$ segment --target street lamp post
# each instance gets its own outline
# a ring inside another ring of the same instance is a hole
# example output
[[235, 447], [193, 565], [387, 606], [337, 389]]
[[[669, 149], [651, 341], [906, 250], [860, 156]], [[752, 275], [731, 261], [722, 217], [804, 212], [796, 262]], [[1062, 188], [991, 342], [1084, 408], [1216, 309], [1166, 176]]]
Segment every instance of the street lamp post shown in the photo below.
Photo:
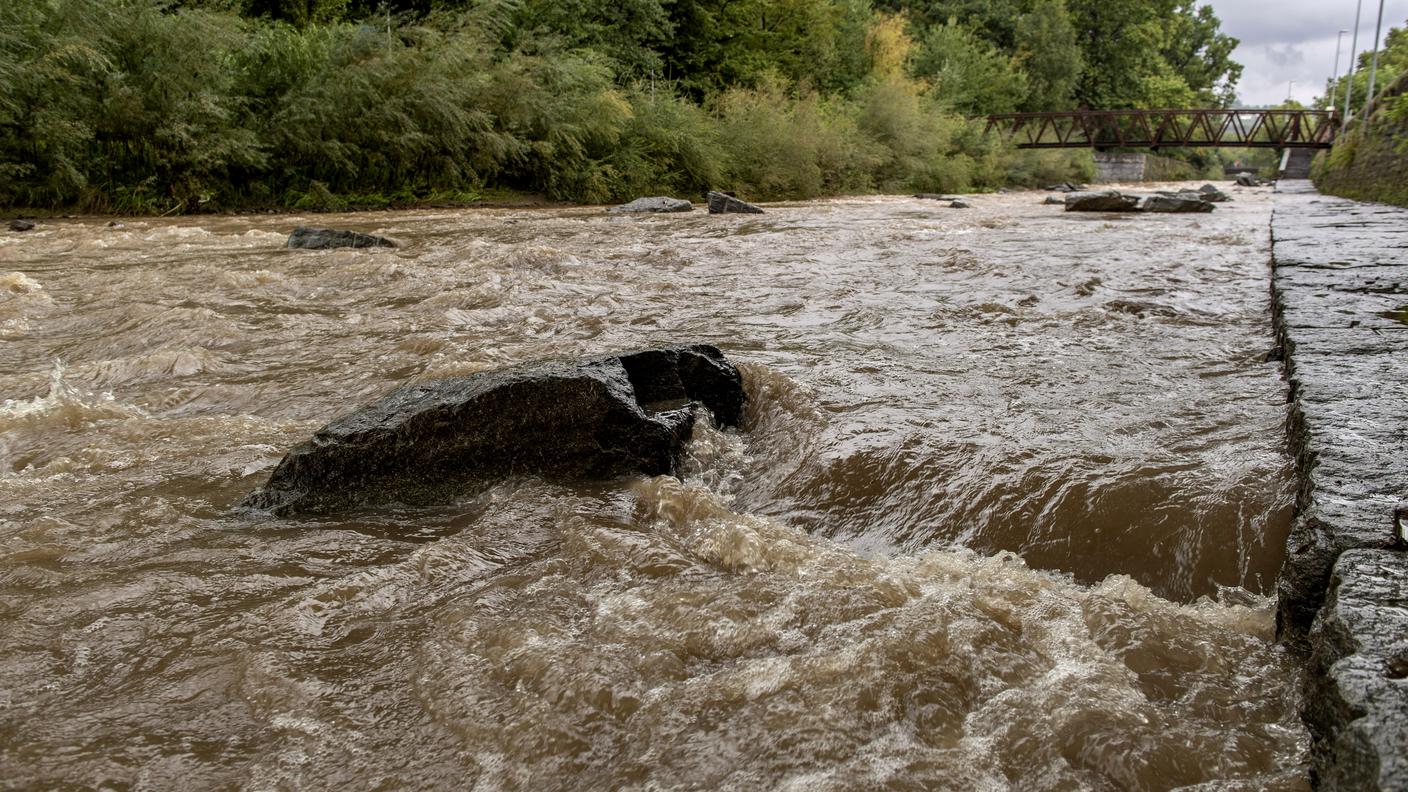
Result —
[[1351, 52], [1348, 65], [1346, 86], [1345, 107], [1343, 117], [1343, 123], [1347, 124], [1350, 120], [1351, 100], [1353, 92], [1353, 77], [1355, 69], [1355, 61], [1357, 54], [1357, 40], [1360, 24], [1360, 13], [1362, 9], [1362, 0], [1358, 0], [1357, 4], [1355, 21], [1352, 38]]
[[1331, 84], [1331, 94], [1328, 105], [1331, 111], [1335, 110], [1336, 102], [1336, 93], [1338, 85], [1338, 73], [1340, 58], [1343, 33], [1349, 32], [1345, 29], [1338, 30], [1334, 69]]
[[1370, 117], [1373, 102], [1376, 72], [1379, 54], [1379, 46], [1384, 4], [1384, 0], [1380, 0], [1374, 42], [1374, 48], [1371, 60], [1371, 69], [1367, 89], [1364, 113], [1366, 120]]

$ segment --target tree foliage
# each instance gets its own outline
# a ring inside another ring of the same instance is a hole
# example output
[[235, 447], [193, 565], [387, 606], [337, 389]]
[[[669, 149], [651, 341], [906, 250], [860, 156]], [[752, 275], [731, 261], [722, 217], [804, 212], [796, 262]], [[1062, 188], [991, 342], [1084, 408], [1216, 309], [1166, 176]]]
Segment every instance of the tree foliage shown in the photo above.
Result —
[[[692, 192], [735, 186], [755, 197], [800, 197], [847, 190], [955, 189], [990, 186], [1035, 170], [1010, 151], [982, 138], [967, 119], [999, 111], [1193, 104], [1228, 101], [1240, 68], [1228, 59], [1235, 41], [1220, 33], [1215, 15], [1189, 0], [366, 0], [8, 0], [0, 5], [0, 204], [134, 211], [202, 210], [263, 205], [330, 207], [463, 197], [494, 187], [532, 191], [563, 199], [598, 202], [651, 191]], [[1390, 57], [1380, 65], [1385, 83], [1401, 67]]]

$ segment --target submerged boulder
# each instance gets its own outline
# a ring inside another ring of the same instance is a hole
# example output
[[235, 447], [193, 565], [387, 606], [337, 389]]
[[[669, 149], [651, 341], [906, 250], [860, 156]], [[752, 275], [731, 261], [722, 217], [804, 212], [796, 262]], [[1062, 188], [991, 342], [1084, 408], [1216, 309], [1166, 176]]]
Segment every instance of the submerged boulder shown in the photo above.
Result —
[[1148, 195], [1140, 199], [1138, 207], [1139, 211], [1157, 213], [1197, 213], [1210, 212], [1214, 210], [1213, 204], [1199, 197], [1191, 197], [1196, 194], [1160, 195]]
[[286, 515], [319, 513], [389, 502], [423, 505], [452, 500], [494, 479], [530, 474], [556, 480], [599, 480], [634, 474], [653, 475], [676, 474], [700, 408], [708, 410], [719, 425], [737, 425], [745, 400], [740, 373], [715, 346], [697, 345], [646, 350], [580, 360], [554, 360], [403, 386], [377, 402], [331, 422], [285, 456], [263, 487], [246, 497], [242, 506]]
[[639, 198], [626, 204], [612, 207], [606, 211], [613, 213], [663, 213], [686, 212], [692, 211], [693, 207], [691, 201], [665, 196]]
[[715, 191], [710, 191], [707, 196], [708, 204], [708, 212], [712, 214], [733, 213], [763, 213], [762, 209], [726, 193]]
[[297, 249], [367, 248], [376, 247], [397, 247], [396, 243], [384, 237], [352, 231], [309, 227], [296, 227], [287, 241], [287, 247]]
[[1065, 201], [1066, 211], [1117, 212], [1130, 212], [1137, 211], [1139, 204], [1139, 197], [1130, 195], [1125, 195], [1115, 190], [1103, 190], [1099, 191], [1067, 193]]

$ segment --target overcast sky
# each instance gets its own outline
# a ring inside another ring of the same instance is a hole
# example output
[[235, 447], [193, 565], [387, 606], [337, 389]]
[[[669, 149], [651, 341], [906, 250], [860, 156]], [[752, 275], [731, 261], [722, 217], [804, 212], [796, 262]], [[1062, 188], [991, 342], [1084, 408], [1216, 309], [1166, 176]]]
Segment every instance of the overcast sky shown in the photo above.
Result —
[[[1324, 92], [1326, 81], [1334, 71], [1337, 31], [1346, 29], [1340, 60], [1340, 72], [1347, 70], [1357, 0], [1204, 0], [1204, 4], [1211, 5], [1222, 22], [1222, 30], [1241, 40], [1232, 58], [1246, 67], [1237, 87], [1240, 100], [1247, 105], [1276, 104], [1289, 96], [1305, 103]], [[1372, 47], [1379, 0], [1364, 0], [1359, 33], [1359, 48], [1362, 52]], [[1408, 0], [1384, 0], [1383, 30], [1403, 26], [1408, 16]]]

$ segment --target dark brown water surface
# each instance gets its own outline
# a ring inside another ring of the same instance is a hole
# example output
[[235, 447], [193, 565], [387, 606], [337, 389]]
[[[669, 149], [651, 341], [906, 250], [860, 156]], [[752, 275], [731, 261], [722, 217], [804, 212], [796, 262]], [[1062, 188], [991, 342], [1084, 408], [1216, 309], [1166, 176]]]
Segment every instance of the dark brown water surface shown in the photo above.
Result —
[[[893, 197], [774, 206], [763, 216], [610, 217], [597, 210], [416, 212], [335, 216], [59, 222], [0, 238], [0, 781], [4, 789], [720, 789], [1249, 790], [1305, 788], [1294, 663], [1273, 645], [1270, 600], [1292, 503], [1291, 464], [1283, 445], [1284, 386], [1269, 363], [1268, 194], [1247, 189], [1209, 216], [1066, 215], [1031, 193], [976, 197], [971, 211]], [[435, 510], [366, 512], [312, 523], [233, 517], [228, 508], [265, 477], [284, 451], [330, 419], [403, 383], [536, 359], [679, 341], [715, 342], [744, 367], [752, 402], [743, 432], [697, 431], [686, 476], [568, 487], [523, 479]], [[285, 251], [286, 232], [308, 222], [391, 234], [408, 244], [398, 251]]]

